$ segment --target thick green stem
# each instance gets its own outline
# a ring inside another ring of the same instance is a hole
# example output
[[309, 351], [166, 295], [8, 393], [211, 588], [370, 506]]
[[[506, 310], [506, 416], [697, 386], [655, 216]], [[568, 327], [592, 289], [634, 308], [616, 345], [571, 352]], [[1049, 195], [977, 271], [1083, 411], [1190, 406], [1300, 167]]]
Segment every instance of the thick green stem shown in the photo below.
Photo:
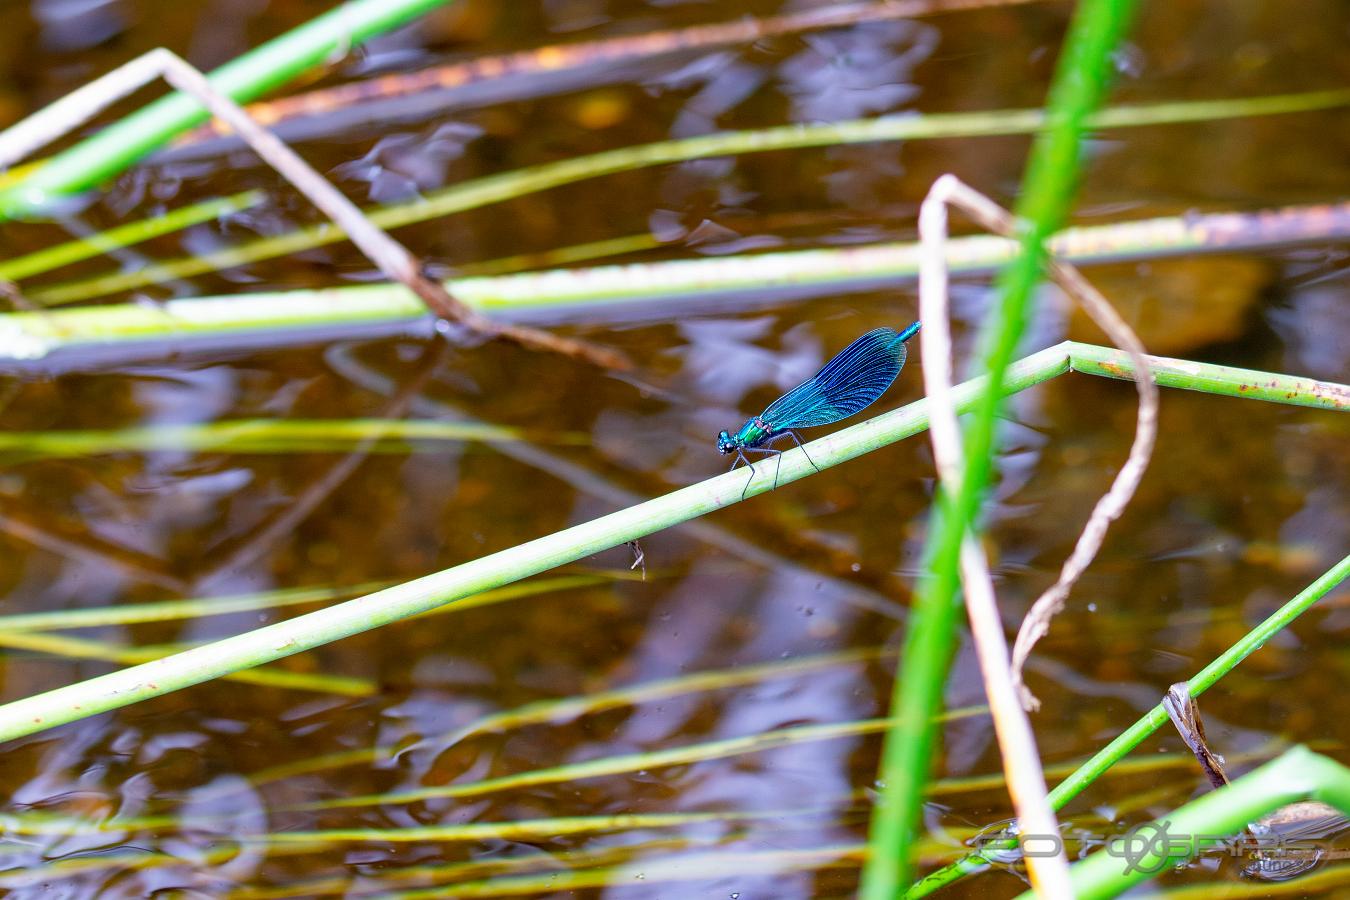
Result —
[[976, 531], [977, 514], [992, 470], [995, 424], [1005, 392], [999, 389], [1024, 329], [1031, 291], [1040, 279], [1046, 241], [1065, 219], [1076, 183], [1082, 128], [1103, 95], [1108, 78], [1110, 55], [1124, 33], [1133, 5], [1132, 0], [1086, 0], [1079, 6], [1066, 41], [1049, 98], [1048, 128], [1037, 136], [1016, 215], [1024, 230], [1019, 256], [999, 278], [1000, 303], [986, 333], [984, 365], [992, 386], [977, 404], [966, 431], [965, 462], [960, 489], [953, 499], [940, 495], [925, 553], [927, 574], [920, 583], [891, 705], [898, 724], [887, 732], [881, 765], [882, 787], [869, 836], [870, 851], [863, 875], [861, 895], [865, 900], [891, 900], [909, 880], [912, 867], [910, 856], [932, 761], [935, 732], [931, 719], [940, 707], [955, 630], [960, 549], [967, 535]]
[[[1209, 393], [1275, 402], [1285, 402], [1295, 397], [1303, 397], [1303, 404], [1338, 410], [1350, 409], [1350, 392], [1340, 385], [1273, 373], [1179, 360], [1165, 360], [1160, 367], [1152, 370], [1153, 381], [1161, 386], [1203, 391]], [[1130, 359], [1111, 349], [1085, 344], [1074, 344], [1071, 362], [1074, 371], [1132, 381], [1136, 370]]]
[[[159, 100], [50, 159], [27, 177], [0, 191], [0, 221], [33, 214], [58, 197], [88, 189], [127, 168], [180, 133], [208, 119], [207, 111], [197, 100], [177, 92]], [[215, 89], [238, 101], [251, 99], [334, 57], [340, 56], [371, 37], [396, 27], [450, 0], [349, 0], [311, 21], [243, 55], [216, 70], [209, 79]]]
[[[139, 353], [154, 349], [147, 342], [179, 344], [183, 338], [209, 337], [220, 342], [264, 333], [278, 340], [303, 340], [314, 328], [414, 325], [426, 319], [425, 306], [402, 285], [376, 284], [314, 290], [229, 295], [169, 301], [161, 305], [116, 304], [69, 310], [0, 314], [0, 360], [39, 359], [53, 352], [140, 342]], [[597, 303], [669, 302], [676, 297], [736, 297], [741, 290], [779, 287], [828, 286], [911, 277], [917, 273], [918, 246], [907, 242], [866, 246], [538, 272], [500, 277], [457, 278], [446, 285], [464, 303], [490, 314], [587, 308], [585, 314], [593, 320]], [[1186, 250], [1215, 252], [1350, 237], [1350, 204], [1161, 218], [1063, 230], [1049, 242], [1054, 253], [1076, 263], [1145, 258]], [[1016, 243], [992, 236], [976, 235], [947, 241], [949, 272], [989, 270], [1015, 257]], [[94, 279], [80, 292], [98, 296], [107, 288]], [[28, 293], [29, 300], [42, 301], [43, 293]]]
[[[743, 468], [504, 551], [318, 611], [165, 658], [0, 706], [0, 740], [22, 736], [265, 663], [394, 622], [608, 549], [740, 501], [749, 475]], [[800, 450], [784, 452], [776, 482], [784, 485], [919, 432], [927, 426], [926, 401], [920, 401], [812, 442], [808, 451], [815, 467]], [[1067, 347], [1061, 344], [1023, 359], [1008, 375], [1008, 390], [1020, 390], [1068, 371]], [[985, 385], [980, 378], [957, 387], [954, 394], [959, 409], [967, 409]], [[776, 473], [761, 465], [745, 496], [751, 497], [773, 488]]]

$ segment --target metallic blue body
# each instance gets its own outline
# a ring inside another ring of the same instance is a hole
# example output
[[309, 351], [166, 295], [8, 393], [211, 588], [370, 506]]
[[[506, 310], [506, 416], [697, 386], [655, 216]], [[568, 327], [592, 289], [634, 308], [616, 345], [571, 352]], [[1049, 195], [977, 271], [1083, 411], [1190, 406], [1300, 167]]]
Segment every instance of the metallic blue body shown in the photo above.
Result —
[[814, 376], [776, 400], [761, 414], [748, 420], [734, 436], [724, 430], [718, 434], [717, 450], [724, 455], [737, 454], [731, 469], [743, 461], [751, 470], [751, 481], [754, 476], [753, 466], [744, 454], [747, 449], [778, 455], [782, 452], [767, 446], [779, 437], [788, 436], [800, 447], [801, 443], [795, 432], [796, 428], [828, 425], [856, 414], [874, 402], [890, 387], [903, 367], [907, 354], [906, 342], [919, 331], [920, 323], [916, 321], [902, 331], [883, 327], [867, 332], [833, 358]]

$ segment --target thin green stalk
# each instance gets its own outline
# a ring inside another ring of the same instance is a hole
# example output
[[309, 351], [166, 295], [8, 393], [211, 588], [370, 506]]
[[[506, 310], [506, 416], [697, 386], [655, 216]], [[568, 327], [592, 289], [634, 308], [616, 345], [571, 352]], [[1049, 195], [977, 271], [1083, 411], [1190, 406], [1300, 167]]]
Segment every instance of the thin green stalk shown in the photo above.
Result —
[[[123, 171], [182, 132], [205, 121], [209, 116], [198, 100], [176, 92], [149, 105], [51, 158], [18, 183], [0, 189], [0, 220], [32, 215], [58, 197], [88, 189]], [[450, 0], [347, 0], [321, 16], [244, 54], [213, 72], [208, 80], [216, 90], [238, 101], [253, 99], [270, 90], [374, 37], [397, 27]]]
[[[0, 888], [17, 892], [26, 886], [53, 892], [53, 883], [59, 879], [68, 879], [103, 871], [113, 871], [123, 878], [129, 873], [154, 869], [187, 868], [195, 872], [207, 871], [234, 861], [239, 857], [239, 847], [227, 842], [216, 842], [212, 845], [196, 848], [189, 858], [180, 852], [154, 852], [128, 849], [98, 853], [93, 855], [67, 855], [45, 860], [39, 865], [24, 868], [8, 867], [0, 874]], [[268, 855], [271, 860], [283, 856], [295, 856], [310, 852], [305, 847], [291, 848], [273, 848]]]
[[258, 204], [264, 197], [264, 192], [253, 190], [172, 210], [161, 215], [120, 226], [24, 256], [0, 261], [0, 279], [13, 281], [34, 276], [77, 262], [127, 247], [204, 222], [210, 221]]
[[[742, 470], [725, 473], [658, 498], [423, 578], [170, 657], [0, 706], [0, 741], [30, 734], [271, 661], [418, 614], [612, 548], [735, 503], [772, 489], [776, 476], [764, 466], [754, 477]], [[777, 483], [785, 485], [922, 431], [928, 424], [926, 401], [919, 401], [815, 440], [807, 446], [813, 465], [799, 449], [784, 452]], [[1022, 359], [1009, 368], [1002, 387], [1011, 394], [1069, 371], [1073, 355], [1084, 345], [1065, 342]], [[1293, 405], [1324, 406], [1327, 395], [1350, 388], [1312, 383], [1308, 394], [1269, 398]], [[970, 410], [988, 382], [982, 376], [955, 387], [952, 396], [959, 413]], [[1206, 367], [1197, 363], [1151, 358], [1150, 367]], [[1208, 390], [1208, 381], [1198, 378], [1191, 387]]]
[[[409, 202], [366, 209], [369, 221], [386, 230], [475, 209], [549, 189], [607, 175], [704, 158], [848, 144], [1039, 133], [1045, 126], [1045, 112], [1035, 109], [901, 116], [722, 133], [622, 148], [503, 173], [453, 185]], [[29, 298], [44, 305], [57, 305], [293, 254], [346, 240], [346, 235], [337, 225], [326, 222], [222, 250], [174, 260], [141, 269], [32, 291]], [[1350, 104], [1350, 89], [1302, 94], [1126, 107], [1103, 111], [1088, 124], [1093, 128], [1111, 129], [1301, 112]]]
[[[1192, 785], [1196, 762], [1193, 754], [1187, 753], [1159, 753], [1133, 759], [1119, 759], [1098, 777], [1122, 778], [1149, 775], [1155, 776], [1147, 783], [1157, 783], [1163, 774], [1177, 773], [1179, 779], [1174, 786], [1162, 789], [1171, 793], [1179, 789], [1187, 793]], [[943, 778], [930, 783], [927, 794], [929, 798], [944, 798], [944, 802], [952, 803], [950, 798], [978, 793], [1005, 790], [1006, 778], [1001, 770], [975, 775]], [[1289, 743], [1273, 739], [1258, 747], [1243, 752], [1225, 754], [1225, 761], [1233, 765], [1254, 761], [1267, 761], [1287, 749]], [[1086, 760], [1063, 762], [1045, 766], [1044, 771], [1048, 777], [1068, 777], [1087, 764]], [[1138, 803], [1142, 795], [1135, 793], [1128, 800], [1112, 804], [1112, 809], [1121, 812]]]
[[[831, 806], [749, 811], [731, 811], [622, 814], [517, 820], [501, 822], [471, 822], [388, 828], [373, 827], [330, 829], [315, 831], [281, 831], [253, 834], [232, 833], [232, 840], [270, 848], [306, 846], [320, 848], [342, 842], [383, 841], [399, 843], [470, 841], [546, 838], [550, 839], [565, 835], [679, 826], [709, 822], [735, 823], [797, 816], [833, 814], [837, 808]], [[148, 822], [149, 818], [100, 820], [72, 815], [29, 811], [21, 815], [0, 812], [0, 822], [7, 835], [40, 835], [68, 837], [126, 832], [131, 823]], [[168, 816], [159, 822], [168, 824]]]
[[[1252, 653], [1257, 650], [1350, 576], [1350, 555], [1348, 555], [1202, 669], [1189, 682], [1191, 696], [1197, 697], [1214, 685]], [[1084, 789], [1115, 760], [1126, 754], [1169, 720], [1161, 703], [1099, 752], [1051, 792], [1051, 802], [1059, 809]]]
[[881, 765], [881, 788], [869, 835], [869, 855], [864, 869], [860, 896], [865, 900], [891, 900], [911, 878], [910, 848], [914, 841], [932, 761], [935, 732], [931, 718], [940, 707], [955, 630], [960, 548], [967, 535], [977, 532], [977, 515], [992, 468], [995, 424], [1004, 395], [1001, 386], [1024, 328], [1032, 290], [1041, 277], [1046, 242], [1066, 218], [1077, 179], [1082, 131], [1105, 90], [1110, 72], [1110, 55], [1125, 32], [1134, 5], [1132, 0], [1083, 0], [1075, 14], [1048, 98], [1048, 129], [1037, 135], [1016, 212], [1023, 231], [1019, 255], [997, 280], [1001, 300], [985, 333], [983, 361], [991, 386], [978, 402], [965, 434], [965, 460], [959, 493], [953, 498], [940, 494], [925, 554], [927, 575], [920, 582], [890, 705], [897, 722], [886, 734]]
[[663, 242], [651, 232], [610, 238], [542, 251], [522, 253], [478, 262], [469, 262], [456, 267], [461, 276], [489, 277], [506, 275], [549, 267], [564, 266], [597, 259], [611, 258], [661, 247]]
[[779, 875], [791, 872], [811, 872], [833, 867], [855, 868], [866, 847], [853, 844], [821, 847], [693, 854], [639, 860], [629, 865], [607, 868], [594, 868], [462, 882], [449, 887], [434, 887], [387, 893], [388, 900], [427, 900], [451, 896], [459, 898], [503, 897], [540, 894], [559, 895], [594, 888], [621, 888], [633, 885], [635, 881], [653, 886], [651, 896], [662, 896], [656, 885], [693, 881]]
[[[857, 663], [882, 657], [886, 651], [881, 648], [864, 648], [737, 667], [730, 669], [698, 672], [559, 699], [542, 700], [484, 716], [447, 733], [425, 738], [419, 744], [434, 746], [454, 746], [476, 735], [504, 732], [534, 724], [572, 720], [612, 709], [629, 707], [660, 700], [751, 684], [758, 684], [777, 678], [800, 676], [820, 669]], [[251, 775], [248, 780], [253, 787], [285, 778], [346, 766], [367, 764], [393, 756], [408, 749], [399, 744], [344, 751], [284, 764]]]
[[[0, 617], [0, 632], [43, 631], [196, 619], [259, 609], [278, 609], [293, 605], [310, 604], [349, 597], [378, 590], [391, 584], [387, 581], [342, 588], [295, 588], [238, 596], [159, 601], [99, 608], [90, 608], [14, 614]], [[433, 612], [456, 612], [526, 597], [610, 583], [624, 576], [616, 574], [579, 574], [532, 580], [479, 594]]]
[[635, 814], [565, 817], [502, 822], [482, 822], [390, 828], [350, 828], [309, 831], [278, 831], [254, 836], [241, 834], [233, 835], [241, 843], [280, 846], [299, 844], [321, 846], [337, 843], [360, 842], [399, 843], [557, 840], [566, 836], [611, 831], [633, 831], [708, 823], [735, 823], [835, 813], [834, 807], [818, 807], [774, 810]]
[[[1136, 836], [1128, 860], [1121, 855], [1100, 851], [1072, 867], [1071, 878], [1077, 900], [1102, 900], [1115, 896], [1170, 867], [1190, 859], [1206, 847], [1220, 843], [1224, 836], [1242, 831], [1248, 824], [1284, 805], [1306, 799], [1317, 799], [1350, 814], [1350, 769], [1303, 747], [1297, 747], [1221, 789], [1209, 793], [1132, 833]], [[1031, 900], [1031, 893], [1021, 895], [1020, 900]]]
[[273, 885], [251, 884], [234, 888], [219, 896], [226, 900], [276, 900], [293, 897], [310, 898], [331, 895], [346, 898], [377, 896], [388, 899], [396, 886], [416, 885], [425, 891], [430, 885], [454, 885], [439, 888], [439, 896], [454, 896], [461, 885], [470, 879], [489, 879], [496, 885], [507, 877], [539, 872], [563, 872], [609, 866], [672, 851], [717, 847], [735, 840], [733, 835], [696, 838], [669, 837], [610, 845], [588, 844], [580, 849], [562, 850], [550, 848], [549, 852], [510, 856], [484, 856], [457, 862], [391, 866], [364, 874], [361, 885], [355, 885], [348, 875], [330, 875]]
[[378, 442], [363, 449], [373, 452], [410, 452], [429, 442], [499, 442], [527, 440], [537, 443], [580, 445], [589, 442], [585, 434], [532, 432], [488, 424], [433, 420], [351, 419], [243, 419], [200, 423], [139, 426], [119, 429], [24, 432], [0, 432], [0, 455], [14, 454], [23, 458], [50, 457], [71, 457], [109, 453], [166, 451], [181, 452], [277, 453], [342, 452], [376, 437]]
[[[127, 665], [134, 665], [168, 657], [176, 648], [142, 647], [125, 647], [101, 641], [35, 632], [0, 632], [0, 647], [76, 659], [97, 660]], [[291, 672], [267, 667], [260, 667], [228, 673], [222, 678], [262, 686], [321, 692], [353, 697], [367, 697], [377, 693], [376, 685], [366, 679], [320, 673]]]
[[[421, 301], [401, 285], [376, 284], [301, 291], [273, 292], [167, 301], [161, 305], [121, 304], [57, 311], [0, 314], [0, 359], [20, 360], [40, 358], [58, 350], [122, 343], [171, 342], [176, 348], [182, 338], [209, 336], [217, 340], [260, 333], [290, 332], [299, 336], [314, 328], [422, 322], [427, 314]], [[457, 278], [446, 286], [469, 306], [489, 313], [572, 309], [607, 302], [664, 301], [681, 296], [735, 297], [744, 290], [780, 287], [836, 287], [844, 284], [913, 277], [918, 267], [918, 244], [890, 243], [873, 245], [541, 272], [503, 277]], [[1350, 237], [1350, 201], [1338, 204], [1259, 211], [1170, 217], [1063, 230], [1049, 244], [1055, 254], [1076, 263], [1147, 258], [1181, 251], [1220, 252]], [[951, 239], [947, 246], [950, 272], [987, 271], [1015, 257], [1017, 244], [998, 237], [979, 235]]]
[[[1349, 554], [1206, 666], [1189, 681], [1191, 695], [1197, 697], [1229, 673], [1243, 660], [1262, 646], [1350, 576]], [[1160, 702], [1049, 792], [1049, 798], [1053, 809], [1061, 809], [1157, 730], [1170, 720]], [[904, 896], [913, 900], [926, 896], [966, 875], [983, 869], [984, 862], [980, 854], [972, 854], [918, 881]], [[1016, 845], [1010, 841], [1005, 844], [989, 846], [990, 851], [1013, 849]], [[1205, 379], [1199, 379], [1189, 386], [1206, 391]], [[1344, 410], [1350, 407], [1344, 404], [1336, 408]], [[1350, 388], [1343, 388], [1349, 397]]]
[[653, 751], [616, 755], [485, 779], [381, 794], [344, 796], [296, 805], [283, 811], [310, 811], [410, 804], [437, 799], [461, 799], [510, 790], [571, 782], [611, 775], [650, 771], [718, 759], [761, 753], [785, 747], [852, 737], [863, 737], [881, 732], [891, 723], [885, 718], [838, 723], [807, 725], [770, 730], [741, 737], [722, 739]]
[[108, 607], [54, 610], [0, 616], [0, 633], [100, 627], [179, 620], [263, 609], [278, 609], [293, 605], [322, 602], [365, 593], [383, 586], [388, 582], [341, 588], [315, 587], [285, 589], [238, 596], [158, 601]]

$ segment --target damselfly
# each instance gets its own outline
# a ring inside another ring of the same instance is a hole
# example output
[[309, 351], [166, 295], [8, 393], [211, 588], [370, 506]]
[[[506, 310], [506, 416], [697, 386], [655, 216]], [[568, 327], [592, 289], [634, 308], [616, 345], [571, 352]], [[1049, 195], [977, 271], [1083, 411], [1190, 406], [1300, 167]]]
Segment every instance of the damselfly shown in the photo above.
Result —
[[[777, 459], [774, 482], [776, 489], [782, 452], [768, 445], [786, 435], [803, 447], [794, 429], [832, 424], [858, 413], [879, 398], [896, 379], [907, 357], [906, 342], [919, 331], [920, 323], [915, 322], [902, 331], [884, 327], [867, 332], [834, 357], [816, 374], [772, 403], [759, 415], [748, 420], [734, 436], [723, 430], [718, 436], [717, 447], [722, 455], [736, 454], [732, 470], [742, 461], [750, 468], [750, 475], [742, 494], [742, 500], [755, 476], [754, 466], [744, 454], [749, 450], [775, 455]], [[819, 471], [808, 455], [807, 460]]]

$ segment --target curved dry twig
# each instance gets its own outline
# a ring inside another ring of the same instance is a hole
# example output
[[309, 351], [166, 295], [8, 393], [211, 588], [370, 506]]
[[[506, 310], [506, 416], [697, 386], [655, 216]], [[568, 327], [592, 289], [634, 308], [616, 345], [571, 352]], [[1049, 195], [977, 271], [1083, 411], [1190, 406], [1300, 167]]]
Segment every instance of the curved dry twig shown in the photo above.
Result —
[[1106, 493], [1098, 500], [1071, 554], [1065, 562], [1055, 583], [1036, 600], [1024, 619], [1013, 647], [1012, 674], [1023, 703], [1030, 710], [1038, 709], [1040, 703], [1026, 686], [1022, 676], [1023, 667], [1034, 645], [1048, 632], [1051, 619], [1061, 611], [1072, 587], [1096, 555], [1112, 522], [1121, 516], [1141, 481], [1156, 443], [1159, 400], [1158, 389], [1152, 378], [1142, 342], [1109, 302], [1070, 264], [1051, 259], [1050, 271], [1067, 293], [1081, 304], [1086, 312], [1114, 343], [1129, 354], [1136, 368], [1135, 384], [1140, 398], [1135, 434], [1126, 460]]
[[[1049, 263], [1050, 274], [1117, 346], [1129, 354], [1136, 368], [1135, 384], [1140, 398], [1135, 433], [1126, 462], [1113, 480], [1111, 487], [1096, 505], [1055, 583], [1036, 600], [1024, 620], [1013, 647], [1011, 675], [1024, 706], [1034, 711], [1040, 704], [1025, 685], [1021, 672], [1034, 644], [1047, 633], [1051, 619], [1061, 611], [1070, 590], [1100, 549], [1110, 523], [1121, 515], [1141, 481], [1157, 438], [1158, 390], [1152, 378], [1142, 342], [1105, 297], [1090, 284], [1074, 266], [1052, 257]], [[1015, 222], [1011, 214], [951, 176], [945, 176], [949, 197], [983, 226], [1006, 237], [1015, 235]]]

